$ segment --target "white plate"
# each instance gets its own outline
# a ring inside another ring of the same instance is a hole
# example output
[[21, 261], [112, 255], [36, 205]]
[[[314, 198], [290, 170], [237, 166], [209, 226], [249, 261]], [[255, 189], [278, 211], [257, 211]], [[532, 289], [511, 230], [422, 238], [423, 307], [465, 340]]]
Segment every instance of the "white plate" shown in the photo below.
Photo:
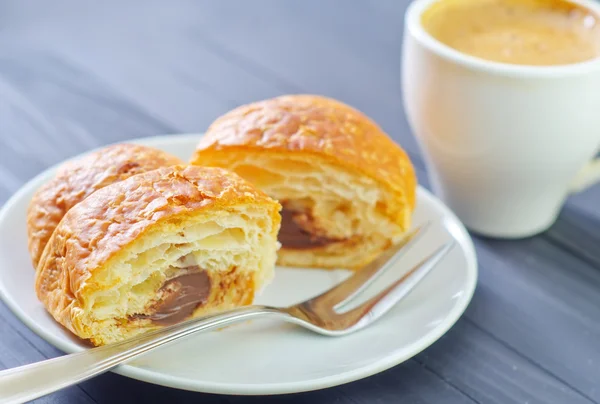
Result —
[[[164, 347], [114, 370], [119, 374], [157, 384], [195, 391], [230, 394], [280, 394], [319, 389], [352, 381], [380, 372], [404, 361], [428, 347], [448, 330], [463, 313], [474, 292], [477, 276], [477, 260], [471, 239], [462, 224], [446, 207], [426, 190], [419, 188], [414, 219], [415, 224], [434, 219], [436, 223], [421, 242], [408, 252], [400, 266], [387, 277], [396, 276], [451, 236], [459, 243], [415, 290], [380, 320], [363, 331], [341, 338], [324, 337], [291, 325], [270, 320], [256, 320], [221, 330], [192, 336], [178, 343]], [[28, 253], [25, 222], [27, 205], [34, 191], [55, 173], [52, 167], [26, 184], [0, 210], [0, 296], [16, 315], [37, 334], [58, 348], [69, 353], [88, 349], [52, 320], [33, 292], [34, 274]], [[275, 280], [258, 299], [257, 303], [285, 305], [302, 300], [330, 287], [348, 275], [346, 271], [333, 271], [278, 268]], [[179, 156], [185, 160], [189, 159], [200, 135], [172, 135], [134, 140], [140, 143], [156, 147]]]

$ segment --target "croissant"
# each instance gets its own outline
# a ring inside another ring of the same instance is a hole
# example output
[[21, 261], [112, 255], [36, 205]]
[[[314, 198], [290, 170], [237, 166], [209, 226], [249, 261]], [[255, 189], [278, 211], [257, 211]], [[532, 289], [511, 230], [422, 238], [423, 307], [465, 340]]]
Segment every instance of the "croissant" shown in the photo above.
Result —
[[110, 343], [190, 318], [251, 303], [257, 293], [272, 279], [276, 257], [281, 205], [235, 174], [219, 168], [184, 166], [171, 166], [135, 175], [97, 190], [68, 210], [52, 234], [42, 255], [35, 276], [35, 287], [38, 298], [57, 321], [79, 337], [97, 345]]
[[403, 235], [410, 227], [414, 209], [417, 182], [413, 165], [404, 150], [387, 136], [373, 121], [357, 110], [336, 100], [314, 95], [288, 95], [240, 106], [220, 117], [210, 125], [190, 160], [192, 164], [216, 166], [234, 171], [279, 201], [283, 207], [281, 228], [278, 238], [282, 245], [278, 255], [278, 264], [286, 266], [357, 269], [368, 263]]
[[181, 160], [162, 151], [145, 146], [133, 144], [118, 144], [105, 147], [75, 160], [64, 163], [57, 168], [57, 173], [53, 179], [42, 186], [34, 195], [28, 207], [27, 218], [28, 246], [34, 268], [37, 267], [42, 252], [55, 228], [68, 210], [98, 189], [136, 174], [171, 165], [184, 164]]

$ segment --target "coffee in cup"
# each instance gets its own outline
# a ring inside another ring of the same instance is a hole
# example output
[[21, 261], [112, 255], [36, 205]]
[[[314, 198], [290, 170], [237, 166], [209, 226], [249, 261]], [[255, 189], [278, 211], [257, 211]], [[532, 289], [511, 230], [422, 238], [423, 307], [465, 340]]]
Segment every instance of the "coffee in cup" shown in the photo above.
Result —
[[522, 238], [542, 232], [553, 224], [568, 196], [600, 180], [600, 159], [592, 160], [600, 150], [600, 35], [597, 21], [600, 14], [600, 3], [593, 0], [438, 0], [413, 0], [406, 11], [402, 59], [402, 84], [403, 102], [409, 124], [420, 146], [433, 192], [450, 207], [470, 230], [487, 236], [505, 238]]
[[600, 56], [600, 19], [598, 15], [581, 5], [562, 0], [441, 0], [432, 4], [421, 16], [421, 24], [428, 33], [439, 41], [460, 52], [491, 61], [523, 65], [557, 65], [577, 63], [593, 59]]

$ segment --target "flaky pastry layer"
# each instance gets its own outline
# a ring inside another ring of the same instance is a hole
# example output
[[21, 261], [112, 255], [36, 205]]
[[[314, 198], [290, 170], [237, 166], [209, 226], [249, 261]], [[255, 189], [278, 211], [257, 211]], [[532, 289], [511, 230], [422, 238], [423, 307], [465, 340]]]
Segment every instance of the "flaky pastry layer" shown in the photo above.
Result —
[[121, 181], [134, 175], [167, 166], [183, 164], [180, 159], [160, 150], [141, 145], [123, 143], [105, 147], [82, 157], [65, 163], [58, 167], [55, 177], [40, 188], [33, 197], [28, 207], [27, 218], [28, 244], [33, 266], [37, 267], [41, 255], [54, 230], [67, 211], [95, 191], [115, 182]]
[[[415, 202], [417, 182], [413, 166], [405, 151], [394, 142], [371, 120], [361, 112], [341, 102], [324, 97], [311, 95], [289, 95], [270, 99], [242, 106], [227, 113], [211, 124], [190, 160], [192, 164], [223, 167], [234, 171], [282, 203], [284, 218], [280, 235], [282, 245], [278, 260], [279, 265], [293, 266], [356, 269], [362, 267], [399, 238], [410, 228]], [[288, 221], [311, 240], [308, 241], [285, 235]], [[292, 219], [286, 221], [287, 210]]]
[[36, 275], [36, 294], [56, 320], [78, 336], [99, 345], [121, 340], [148, 330], [166, 325], [163, 320], [177, 314], [179, 307], [189, 311], [185, 318], [251, 303], [255, 293], [263, 288], [272, 278], [278, 245], [276, 239], [280, 224], [280, 204], [235, 174], [218, 168], [172, 166], [136, 175], [98, 190], [69, 210], [54, 232], [41, 258]]

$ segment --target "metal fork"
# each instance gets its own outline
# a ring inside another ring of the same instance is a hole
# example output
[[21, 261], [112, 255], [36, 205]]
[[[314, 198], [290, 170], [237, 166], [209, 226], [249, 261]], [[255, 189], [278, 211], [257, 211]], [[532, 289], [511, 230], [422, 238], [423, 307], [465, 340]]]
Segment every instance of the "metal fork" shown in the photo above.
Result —
[[96, 376], [151, 350], [195, 333], [225, 326], [238, 322], [266, 316], [293, 323], [323, 335], [336, 337], [353, 333], [373, 323], [410, 292], [433, 268], [454, 245], [454, 239], [439, 247], [401, 277], [376, 295], [354, 308], [343, 311], [345, 307], [356, 301], [365, 289], [399, 260], [407, 246], [415, 242], [430, 224], [430, 222], [408, 233], [403, 240], [389, 248], [371, 263], [334, 287], [317, 296], [289, 307], [247, 306], [188, 321], [140, 335], [127, 340], [23, 366], [0, 371], [0, 403], [19, 403], [37, 398]]

